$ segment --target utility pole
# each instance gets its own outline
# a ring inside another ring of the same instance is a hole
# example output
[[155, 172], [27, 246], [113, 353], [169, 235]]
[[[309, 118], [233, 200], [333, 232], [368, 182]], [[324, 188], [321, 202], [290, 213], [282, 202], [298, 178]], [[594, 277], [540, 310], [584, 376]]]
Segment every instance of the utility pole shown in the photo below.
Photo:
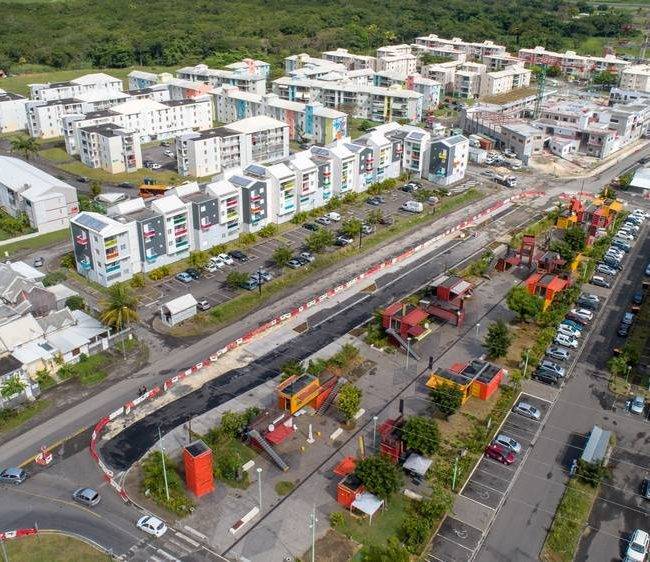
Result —
[[258, 478], [258, 496], [259, 504], [258, 502], [260, 513], [262, 509], [262, 483], [261, 478], [262, 468], [259, 467], [255, 470], [257, 470]]
[[9, 558], [7, 553], [6, 550], [5, 542], [4, 540], [0, 540], [0, 544], [2, 548], [2, 550], [4, 562], [9, 562]]
[[310, 515], [310, 522], [309, 527], [311, 530], [311, 562], [315, 562], [315, 544], [316, 528], [316, 524], [318, 521], [316, 518], [315, 504]]
[[459, 458], [456, 456], [454, 464], [454, 467], [452, 481], [452, 493], [455, 489], [455, 486], [457, 477], [458, 465]]
[[261, 264], [258, 268], [257, 277], [259, 293], [260, 297], [262, 293], [262, 280], [261, 271], [262, 269]]
[[158, 426], [159, 444], [160, 448], [161, 458], [165, 488], [166, 498], [168, 502], [170, 499], [168, 483], [164, 455], [164, 451], [162, 441], [162, 437], [161, 433], [160, 426]]
[[476, 326], [476, 338], [478, 339], [479, 337], [480, 323], [477, 323]]
[[526, 377], [529, 360], [530, 348], [528, 348], [526, 352], [525, 365], [524, 364], [523, 378], [525, 378]]
[[407, 344], [406, 355], [405, 370], [408, 370], [409, 365], [410, 349], [410, 337], [407, 336]]
[[373, 416], [373, 449], [376, 453], [377, 446], [376, 448], [376, 436], [377, 422], [378, 418], [377, 416]]

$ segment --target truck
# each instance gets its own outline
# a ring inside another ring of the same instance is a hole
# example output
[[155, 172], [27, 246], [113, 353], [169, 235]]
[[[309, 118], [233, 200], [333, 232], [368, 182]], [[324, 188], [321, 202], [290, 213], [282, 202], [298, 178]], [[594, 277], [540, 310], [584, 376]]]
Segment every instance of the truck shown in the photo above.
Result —
[[494, 168], [494, 171], [493, 181], [500, 184], [510, 188], [514, 188], [517, 184], [517, 180], [516, 176], [512, 175], [510, 170], [504, 167]]

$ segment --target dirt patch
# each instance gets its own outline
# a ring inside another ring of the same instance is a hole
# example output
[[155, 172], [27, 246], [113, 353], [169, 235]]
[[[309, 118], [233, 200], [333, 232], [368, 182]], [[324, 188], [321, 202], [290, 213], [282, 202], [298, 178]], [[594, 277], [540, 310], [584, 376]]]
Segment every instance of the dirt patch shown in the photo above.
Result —
[[[330, 529], [325, 536], [318, 540], [315, 545], [315, 560], [318, 562], [342, 562], [350, 560], [359, 549], [361, 545], [341, 535]], [[301, 560], [311, 560], [311, 548], [301, 558]]]
[[468, 401], [464, 404], [458, 412], [450, 416], [448, 420], [441, 419], [437, 419], [438, 425], [442, 439], [451, 443], [457, 436], [470, 433], [474, 425], [473, 418], [484, 419], [489, 415], [500, 395], [500, 390], [498, 390], [487, 400], [481, 400], [475, 397], [470, 397]]
[[535, 323], [520, 323], [509, 326], [513, 336], [513, 340], [508, 350], [507, 356], [496, 361], [496, 363], [500, 364], [507, 368], [512, 369], [520, 367], [522, 354], [526, 348], [530, 348], [534, 345], [540, 329]]

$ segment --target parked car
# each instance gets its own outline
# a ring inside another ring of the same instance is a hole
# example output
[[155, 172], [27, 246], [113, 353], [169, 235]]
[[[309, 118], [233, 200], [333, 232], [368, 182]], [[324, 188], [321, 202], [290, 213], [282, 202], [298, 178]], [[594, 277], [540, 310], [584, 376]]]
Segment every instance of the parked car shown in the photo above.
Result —
[[401, 188], [403, 192], [410, 193], [411, 193], [418, 190], [419, 189], [419, 185], [418, 185], [413, 182], [410, 182], [406, 184]]
[[641, 305], [644, 301], [645, 297], [645, 294], [643, 290], [637, 290], [632, 296], [632, 300], [633, 304], [637, 305]]
[[643, 396], [637, 395], [632, 398], [630, 402], [630, 406], [629, 408], [631, 412], [637, 414], [642, 415], [644, 411], [645, 405], [645, 400]]
[[200, 271], [196, 268], [190, 267], [185, 270], [185, 274], [186, 273], [191, 276], [192, 279], [197, 280], [201, 277], [201, 275]]
[[264, 283], [272, 280], [273, 279], [273, 275], [271, 273], [264, 269], [260, 269], [254, 273], [253, 272], [252, 277], [259, 279], [260, 283]]
[[352, 243], [353, 239], [344, 235], [341, 235], [337, 237], [335, 241], [335, 245], [343, 247], [348, 245]]
[[310, 262], [316, 261], [315, 260], [316, 258], [315, 257], [312, 253], [305, 251], [300, 253], [299, 257]]
[[201, 311], [206, 311], [210, 309], [212, 305], [211, 305], [207, 299], [202, 299], [197, 302], [197, 308]]
[[134, 183], [128, 182], [121, 182], [116, 185], [121, 188], [134, 189], [136, 188], [136, 185]]
[[634, 321], [636, 316], [634, 313], [630, 312], [625, 312], [621, 320], [621, 322], [630, 326], [632, 325]]
[[616, 234], [617, 238], [630, 241], [634, 240], [634, 236], [631, 234], [622, 229], [620, 229]]
[[640, 489], [642, 497], [647, 500], [650, 500], [650, 477], [648, 476], [647, 476], [643, 478]]
[[222, 268], [225, 267], [226, 263], [222, 257], [220, 256], [214, 256], [209, 259], [208, 265], [213, 265], [218, 268]]
[[323, 216], [318, 218], [314, 221], [317, 223], [326, 226], [330, 224], [331, 224], [331, 220], [327, 217]]
[[520, 401], [513, 409], [514, 412], [534, 420], [541, 420], [541, 413], [539, 409], [528, 403], [524, 401]]
[[415, 213], [422, 213], [424, 208], [422, 203], [415, 201], [407, 201], [401, 205], [400, 209], [404, 211]]
[[554, 338], [554, 342], [559, 345], [573, 349], [576, 349], [578, 346], [578, 341], [574, 338], [563, 334], [559, 334]]
[[587, 326], [589, 323], [585, 318], [571, 313], [570, 311], [566, 316], [566, 319], [581, 325], [582, 326]]
[[564, 324], [559, 324], [557, 328], [557, 334], [561, 334], [576, 339], [581, 337], [581, 332]]
[[617, 330], [617, 335], [620, 337], [628, 337], [631, 326], [627, 324], [621, 322], [618, 327]]
[[509, 465], [514, 463], [516, 458], [514, 453], [508, 448], [502, 445], [496, 443], [492, 443], [485, 448], [485, 455], [490, 458], [494, 459], [504, 464]]
[[0, 474], [0, 483], [8, 483], [18, 485], [25, 481], [28, 477], [28, 473], [24, 469], [16, 467], [12, 467], [3, 470]]
[[301, 266], [309, 265], [310, 261], [301, 256], [296, 256], [294, 259], [298, 261], [299, 262]]
[[565, 349], [561, 347], [557, 346], [550, 346], [546, 351], [546, 355], [553, 358], [557, 360], [564, 361], [570, 358], [570, 353]]
[[594, 314], [592, 311], [585, 309], [580, 308], [576, 309], [575, 308], [570, 311], [573, 314], [583, 318], [588, 321], [589, 321], [593, 320]]
[[72, 495], [73, 500], [88, 507], [93, 507], [97, 505], [101, 500], [101, 496], [97, 491], [92, 488], [86, 488], [78, 488]]
[[618, 272], [617, 270], [611, 267], [606, 264], [601, 262], [596, 267], [596, 272], [603, 274], [603, 275], [616, 276]]
[[341, 216], [339, 213], [335, 212], [330, 212], [325, 215], [326, 216], [327, 216], [331, 221], [338, 222], [341, 220]]
[[150, 167], [153, 170], [157, 170], [162, 168], [162, 166], [161, 164], [157, 162], [153, 162]]
[[595, 311], [598, 307], [598, 303], [596, 303], [593, 301], [585, 300], [581, 298], [579, 298], [576, 302], [576, 304], [582, 308], [584, 308]]
[[627, 253], [631, 250], [631, 246], [628, 241], [616, 237], [612, 239], [612, 246], [617, 247], [621, 249], [625, 252]]
[[35, 257], [33, 261], [33, 266], [37, 268], [39, 268], [43, 266], [44, 264], [44, 258], [42, 257]]
[[215, 263], [209, 262], [204, 268], [206, 272], [210, 273], [214, 273], [218, 271], [219, 269], [219, 265], [218, 267]]
[[373, 206], [378, 206], [384, 203], [385, 203], [385, 199], [383, 197], [379, 196], [373, 196], [366, 199], [366, 203]]
[[319, 230], [319, 226], [317, 224], [311, 223], [303, 223], [302, 227], [310, 231], [314, 232], [318, 230]]
[[248, 256], [243, 252], [239, 250], [234, 250], [230, 252], [229, 251], [229, 255], [232, 259], [236, 260], [241, 263], [248, 262], [249, 260]]
[[430, 205], [435, 205], [439, 202], [439, 198], [435, 196], [430, 196], [429, 198], [428, 196], [427, 203]]
[[82, 183], [88, 183], [90, 180], [90, 178], [85, 176], [79, 176], [75, 179], [79, 182]]
[[230, 265], [230, 266], [234, 265], [234, 261], [232, 257], [228, 254], [224, 253], [220, 253], [217, 257], [221, 259], [226, 265]]
[[258, 288], [260, 284], [258, 280], [259, 279], [253, 278], [255, 277], [250, 277], [248, 280], [243, 282], [241, 286], [242, 288], [247, 290], [252, 291]]
[[554, 362], [547, 359], [542, 359], [539, 365], [540, 368], [548, 370], [553, 372], [557, 374], [558, 376], [563, 377], [565, 376], [566, 372], [565, 368]]
[[645, 269], [645, 274], [646, 276], [650, 276], [650, 264], [649, 262]]
[[184, 283], [191, 283], [193, 279], [192, 276], [185, 271], [184, 271], [175, 275], [175, 279], [176, 279]]
[[566, 325], [570, 328], [577, 330], [581, 332], [587, 327], [583, 324], [578, 322], [572, 318], [565, 318], [560, 324]]
[[506, 434], [498, 434], [494, 440], [494, 442], [503, 446], [510, 449], [513, 453], [518, 454], [521, 452], [522, 448], [520, 443]]
[[543, 383], [552, 385], [559, 386], [560, 382], [560, 377], [556, 373], [543, 369], [538, 368], [532, 375], [532, 378], [539, 381]]
[[163, 536], [167, 532], [167, 527], [165, 523], [161, 520], [156, 517], [152, 516], [144, 516], [137, 520], [136, 527], [145, 532], [158, 538]]
[[363, 224], [362, 227], [362, 232], [364, 235], [368, 235], [373, 233], [374, 231], [374, 227], [368, 224]]
[[579, 298], [583, 300], [592, 301], [598, 304], [600, 303], [600, 297], [597, 295], [589, 293], [581, 293], [580, 297]]
[[379, 220], [380, 224], [387, 226], [393, 225], [394, 223], [394, 218], [391, 216], [384, 216]]
[[650, 536], [647, 532], [637, 528], [630, 537], [625, 555], [625, 562], [645, 562], [650, 546]]
[[302, 262], [296, 258], [292, 258], [287, 262], [287, 266], [293, 269], [297, 269], [303, 266]]
[[[611, 286], [610, 282], [608, 280], [601, 276], [596, 275], [591, 277], [590, 283], [593, 285], [602, 287], [606, 288], [610, 288]], [[650, 265], [646, 270], [646, 275], [650, 275]]]

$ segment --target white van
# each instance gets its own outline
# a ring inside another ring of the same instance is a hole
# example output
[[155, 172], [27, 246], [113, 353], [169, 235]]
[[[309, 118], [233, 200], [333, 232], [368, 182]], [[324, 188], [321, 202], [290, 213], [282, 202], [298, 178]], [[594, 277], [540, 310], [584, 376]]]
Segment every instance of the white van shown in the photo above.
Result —
[[402, 204], [401, 209], [405, 211], [415, 213], [419, 213], [423, 212], [424, 206], [423, 208], [423, 203], [411, 200], [406, 202]]
[[325, 215], [325, 217], [326, 217], [332, 221], [337, 222], [338, 222], [341, 220], [341, 216], [339, 213], [335, 212], [330, 212]]

